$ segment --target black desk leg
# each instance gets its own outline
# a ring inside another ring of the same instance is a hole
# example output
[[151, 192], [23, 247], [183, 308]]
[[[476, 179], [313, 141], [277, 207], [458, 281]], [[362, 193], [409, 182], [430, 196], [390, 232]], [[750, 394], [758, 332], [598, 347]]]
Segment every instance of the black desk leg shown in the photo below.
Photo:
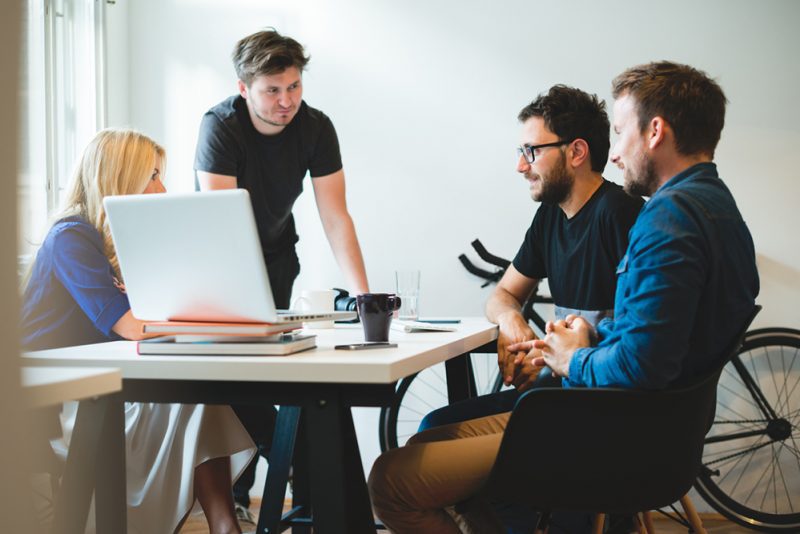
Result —
[[56, 498], [56, 506], [53, 527], [55, 533], [83, 534], [95, 483], [99, 440], [103, 429], [107, 405], [102, 399], [91, 399], [80, 402], [68, 453], [60, 490]]
[[[295, 445], [295, 449], [293, 465], [293, 477], [292, 500], [293, 513], [291, 515], [295, 518], [306, 518], [310, 520], [312, 516], [311, 499], [310, 478], [308, 454], [308, 441], [306, 428], [302, 416], [298, 430], [298, 437]], [[311, 527], [307, 525], [301, 525], [295, 524], [292, 528], [292, 534], [311, 534]]]
[[460, 356], [450, 359], [445, 362], [446, 370], [448, 395], [448, 399], [451, 404], [455, 402], [475, 396], [476, 389], [475, 382], [470, 363], [470, 356], [468, 352]]
[[95, 502], [95, 510], [97, 529], [97, 534], [125, 534], [127, 530], [125, 433], [124, 403], [120, 394], [106, 396], [97, 402], [103, 402], [107, 405], [104, 419], [103, 428], [100, 438], [97, 460]]
[[375, 534], [375, 527], [350, 407], [344, 404], [334, 391], [328, 395], [322, 395], [307, 405], [304, 411], [305, 427], [307, 431], [311, 480], [311, 494], [314, 518], [314, 534]]
[[280, 526], [285, 493], [294, 450], [301, 408], [293, 406], [281, 406], [278, 413], [274, 435], [269, 457], [269, 467], [264, 489], [256, 533], [261, 534], [275, 534], [281, 531]]

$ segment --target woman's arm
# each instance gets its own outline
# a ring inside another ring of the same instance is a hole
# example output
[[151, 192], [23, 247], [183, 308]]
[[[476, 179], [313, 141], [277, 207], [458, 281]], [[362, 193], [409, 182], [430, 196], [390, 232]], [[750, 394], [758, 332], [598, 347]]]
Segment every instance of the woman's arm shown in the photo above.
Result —
[[113, 325], [112, 329], [116, 334], [128, 340], [132, 340], [136, 341], [157, 336], [159, 334], [143, 334], [143, 324], [146, 322], [135, 318], [130, 309]]

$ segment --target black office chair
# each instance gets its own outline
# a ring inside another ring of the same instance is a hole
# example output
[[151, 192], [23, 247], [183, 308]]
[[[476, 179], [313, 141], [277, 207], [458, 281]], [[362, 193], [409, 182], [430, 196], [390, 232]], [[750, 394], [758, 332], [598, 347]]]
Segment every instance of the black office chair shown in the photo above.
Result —
[[713, 420], [716, 402], [716, 387], [723, 365], [739, 351], [745, 333], [761, 306], [757, 307], [726, 352], [728, 356], [716, 369], [688, 386], [659, 391], [644, 391], [610, 388], [541, 389], [528, 391], [518, 401], [507, 426], [495, 464], [485, 485], [476, 497], [483, 500], [524, 505], [542, 511], [537, 531], [545, 531], [551, 511], [579, 511], [597, 514], [594, 524], [595, 532], [602, 532], [604, 513], [637, 514], [667, 506], [680, 499], [694, 533], [706, 532], [687, 495], [700, 469], [704, 438]]

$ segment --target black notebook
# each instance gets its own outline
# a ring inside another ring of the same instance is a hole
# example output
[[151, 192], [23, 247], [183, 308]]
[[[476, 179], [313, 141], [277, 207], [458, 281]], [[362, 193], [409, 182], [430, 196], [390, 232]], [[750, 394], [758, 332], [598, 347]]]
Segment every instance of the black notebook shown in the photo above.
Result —
[[168, 336], [158, 337], [138, 342], [137, 347], [138, 355], [252, 355], [256, 356], [269, 355], [288, 355], [316, 347], [316, 335], [286, 335], [265, 338], [261, 337], [244, 337], [228, 336], [224, 337], [210, 336], [206, 339], [201, 336], [192, 336], [188, 341], [186, 336]]

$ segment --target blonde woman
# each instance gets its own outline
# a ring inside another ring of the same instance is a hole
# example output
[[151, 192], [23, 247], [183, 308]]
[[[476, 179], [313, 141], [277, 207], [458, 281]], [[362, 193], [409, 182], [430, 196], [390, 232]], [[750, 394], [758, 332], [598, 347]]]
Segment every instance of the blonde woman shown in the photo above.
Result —
[[[161, 179], [165, 158], [164, 149], [147, 137], [134, 131], [109, 129], [99, 132], [85, 150], [68, 190], [63, 210], [56, 218], [37, 254], [24, 290], [22, 320], [23, 344], [28, 351], [123, 339], [142, 339], [141, 321], [132, 316], [121, 276], [102, 201], [105, 196], [165, 192]], [[125, 403], [128, 521], [130, 533], [152, 534], [177, 532], [197, 499], [205, 512], [211, 533], [239, 533], [231, 494], [232, 472], [238, 475], [255, 453], [252, 441], [228, 406]], [[74, 422], [75, 410], [66, 408], [63, 416], [66, 442]]]

